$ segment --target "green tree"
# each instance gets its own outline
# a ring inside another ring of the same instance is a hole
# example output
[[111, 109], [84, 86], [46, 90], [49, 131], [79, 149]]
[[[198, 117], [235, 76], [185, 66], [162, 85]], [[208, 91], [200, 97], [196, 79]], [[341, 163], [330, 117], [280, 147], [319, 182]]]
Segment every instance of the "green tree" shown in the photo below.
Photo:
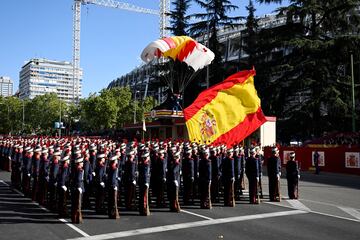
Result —
[[191, 0], [173, 0], [172, 3], [174, 7], [172, 8], [174, 9], [170, 14], [170, 22], [171, 26], [168, 29], [172, 31], [172, 32], [175, 36], [179, 36], [188, 35], [188, 31], [190, 18], [191, 17], [187, 15], [188, 8], [189, 10]]
[[12, 97], [0, 97], [0, 116], [1, 120], [0, 127], [0, 132], [3, 134], [17, 134], [21, 132], [22, 128], [22, 101], [15, 97], [10, 96]]
[[224, 51], [224, 46], [219, 41], [218, 37], [218, 33], [219, 29], [225, 28], [234, 27], [241, 18], [242, 17], [232, 17], [228, 16], [229, 12], [230, 12], [238, 8], [236, 5], [231, 4], [231, 0], [195, 0], [195, 2], [202, 8], [207, 11], [204, 13], [198, 13], [191, 16], [199, 20], [191, 25], [190, 30], [191, 34], [197, 37], [202, 36], [206, 39], [208, 38], [208, 47], [214, 52], [215, 56], [214, 60], [210, 66], [210, 85], [212, 85], [222, 81], [224, 77], [224, 71], [222, 58]]
[[[289, 6], [277, 9], [279, 14], [286, 17], [286, 24], [275, 29], [265, 29], [260, 32], [259, 57], [257, 67], [260, 94], [263, 100], [263, 105], [267, 113], [279, 116], [279, 133], [284, 139], [288, 140], [293, 137], [308, 139], [311, 135], [320, 136], [325, 132], [335, 130], [345, 131], [350, 130], [350, 118], [349, 109], [351, 105], [349, 99], [349, 76], [339, 76], [337, 67], [342, 65], [349, 66], [350, 49], [355, 55], [359, 55], [360, 41], [358, 33], [359, 16], [356, 10], [360, 1], [348, 0], [314, 1], [292, 0]], [[280, 1], [258, 1], [262, 2], [282, 2]]]
[[245, 34], [244, 43], [244, 47], [243, 45], [244, 50], [248, 56], [247, 59], [247, 65], [246, 69], [250, 69], [254, 66], [257, 52], [258, 39], [258, 20], [255, 16], [256, 9], [255, 8], [252, 0], [249, 0], [249, 4], [246, 8], [248, 12], [248, 15], [246, 19], [246, 28], [244, 32]]

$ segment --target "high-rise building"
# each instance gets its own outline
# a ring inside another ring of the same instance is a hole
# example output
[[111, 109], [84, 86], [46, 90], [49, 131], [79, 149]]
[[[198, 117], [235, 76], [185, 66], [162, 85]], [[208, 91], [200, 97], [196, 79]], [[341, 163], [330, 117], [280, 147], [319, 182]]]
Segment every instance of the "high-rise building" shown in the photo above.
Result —
[[58, 61], [34, 58], [25, 63], [20, 72], [19, 89], [19, 95], [20, 99], [32, 99], [39, 95], [43, 95], [47, 93], [53, 93], [57, 94], [58, 98], [68, 103], [73, 102], [77, 104], [82, 94], [82, 69], [79, 69], [79, 79], [74, 81], [73, 76], [73, 67], [72, 63], [64, 61]]
[[4, 97], [11, 96], [13, 95], [13, 83], [10, 77], [2, 76], [0, 76], [0, 95]]

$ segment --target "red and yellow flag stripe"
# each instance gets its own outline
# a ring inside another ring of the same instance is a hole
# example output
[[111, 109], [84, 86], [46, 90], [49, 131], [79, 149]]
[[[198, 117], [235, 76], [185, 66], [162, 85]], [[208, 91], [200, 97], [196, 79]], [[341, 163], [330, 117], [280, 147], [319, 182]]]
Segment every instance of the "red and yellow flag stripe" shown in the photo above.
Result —
[[255, 70], [249, 70], [236, 73], [220, 83], [202, 92], [194, 102], [194, 103], [184, 110], [184, 113], [190, 141], [209, 144], [225, 144], [230, 146], [241, 141], [263, 124], [266, 120], [261, 108], [260, 100], [255, 89], [254, 82]]

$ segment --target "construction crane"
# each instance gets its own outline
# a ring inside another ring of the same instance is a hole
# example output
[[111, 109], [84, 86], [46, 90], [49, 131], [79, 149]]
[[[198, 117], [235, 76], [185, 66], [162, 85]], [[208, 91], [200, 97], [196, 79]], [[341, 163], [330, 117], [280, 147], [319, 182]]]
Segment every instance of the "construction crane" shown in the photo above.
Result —
[[167, 36], [168, 16], [169, 11], [170, 13], [170, 0], [160, 0], [160, 11], [136, 6], [132, 4], [110, 0], [74, 0], [73, 11], [73, 101], [75, 104], [79, 104], [79, 83], [80, 75], [79, 77], [80, 65], [80, 38], [81, 16], [81, 5], [93, 4], [106, 7], [115, 8], [146, 14], [159, 15], [160, 17], [159, 26], [160, 24], [160, 37]]

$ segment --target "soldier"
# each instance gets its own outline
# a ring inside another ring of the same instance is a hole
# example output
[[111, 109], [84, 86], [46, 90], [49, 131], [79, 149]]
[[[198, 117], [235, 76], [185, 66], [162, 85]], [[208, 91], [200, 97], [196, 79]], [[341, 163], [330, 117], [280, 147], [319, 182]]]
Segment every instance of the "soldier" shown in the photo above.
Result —
[[232, 150], [231, 148], [227, 150], [227, 156], [223, 159], [222, 164], [222, 177], [224, 189], [224, 206], [228, 206], [233, 207], [235, 206], [234, 191], [234, 180], [235, 182], [234, 173], [234, 167], [233, 148]]
[[183, 158], [182, 165], [183, 186], [183, 195], [184, 205], [194, 204], [193, 203], [193, 193], [194, 173], [194, 161], [192, 157], [192, 149], [190, 148], [186, 148], [185, 151], [185, 157]]
[[67, 202], [68, 188], [70, 172], [70, 167], [69, 165], [70, 159], [69, 155], [67, 155], [62, 158], [60, 163], [59, 170], [57, 178], [57, 185], [58, 189], [57, 189], [59, 197], [58, 200], [58, 209], [59, 217], [68, 217]]
[[83, 155], [84, 161], [83, 160], [84, 178], [84, 184], [83, 201], [84, 209], [90, 209], [91, 207], [90, 197], [91, 191], [91, 184], [93, 180], [93, 174], [92, 176], [93, 171], [92, 166], [90, 162], [90, 157], [89, 150], [87, 149], [83, 151]]
[[135, 152], [134, 150], [130, 150], [127, 155], [127, 158], [125, 164], [124, 178], [125, 190], [125, 205], [127, 210], [132, 210], [133, 208], [134, 200], [135, 196], [136, 180], [136, 169]]
[[52, 161], [50, 162], [49, 179], [49, 196], [48, 205], [51, 211], [56, 209], [57, 193], [57, 177], [59, 169], [59, 164], [61, 152], [60, 151], [56, 151], [52, 156]]
[[83, 159], [84, 158], [80, 157], [74, 160], [75, 166], [73, 175], [72, 188], [72, 202], [71, 217], [72, 223], [74, 223], [78, 224], [83, 222], [82, 215], [81, 207], [82, 199], [82, 194], [84, 191], [84, 174], [83, 163]]
[[295, 152], [291, 152], [293, 153], [290, 153], [290, 159], [287, 163], [286, 165], [286, 169], [288, 188], [288, 195], [290, 199], [298, 199], [298, 182], [300, 178], [300, 172], [297, 161], [295, 161]]
[[211, 190], [211, 201], [214, 202], [219, 202], [220, 181], [221, 175], [221, 163], [220, 158], [217, 154], [217, 147], [210, 147], [210, 158], [212, 166], [212, 172], [211, 170], [212, 175]]
[[40, 158], [40, 162], [39, 181], [39, 187], [40, 185], [39, 193], [39, 197], [38, 197], [40, 206], [41, 205], [45, 205], [46, 203], [48, 190], [49, 176], [49, 161], [50, 159], [48, 157], [48, 150], [45, 146], [45, 148], [43, 148], [42, 154]]
[[180, 212], [180, 207], [178, 197], [179, 188], [180, 184], [180, 152], [175, 152], [173, 155], [173, 161], [172, 161], [168, 164], [167, 181], [168, 198], [169, 200], [170, 211], [175, 212]]
[[39, 146], [34, 150], [34, 154], [32, 160], [32, 175], [33, 179], [32, 192], [32, 201], [34, 201], [38, 200], [39, 182], [40, 161], [40, 157], [42, 150], [40, 146]]
[[256, 153], [255, 157], [258, 161], [259, 179], [258, 182], [258, 191], [261, 199], [263, 198], [262, 183], [262, 167], [264, 159], [263, 153], [260, 147], [258, 145], [256, 148], [255, 146]]
[[245, 177], [244, 179], [245, 171], [245, 167], [246, 159], [245, 152], [243, 147], [241, 147], [240, 150], [240, 158], [241, 162], [240, 160], [241, 165], [240, 178], [240, 195], [243, 195], [243, 190], [245, 190]]
[[118, 198], [117, 197], [119, 205], [121, 205], [121, 199], [122, 191], [124, 183], [124, 169], [126, 158], [126, 145], [125, 143], [121, 143], [120, 145], [120, 149], [118, 161]]
[[198, 172], [199, 164], [199, 154], [197, 145], [194, 142], [192, 145], [192, 156], [194, 164], [194, 174], [193, 191], [193, 196], [194, 198], [198, 196], [198, 186], [199, 170]]
[[166, 180], [167, 164], [167, 160], [165, 156], [165, 150], [161, 149], [158, 154], [154, 163], [154, 164], [151, 169], [153, 178], [154, 179], [153, 188], [153, 194], [155, 195], [156, 199], [156, 206], [159, 207], [164, 207], [165, 205], [164, 193], [165, 189]]
[[257, 189], [259, 178], [259, 172], [258, 161], [255, 157], [256, 153], [256, 151], [253, 147], [250, 151], [250, 155], [246, 160], [246, 175], [248, 179], [249, 185], [249, 200], [251, 204], [258, 204], [258, 194]]
[[269, 159], [268, 157], [267, 166], [267, 170], [269, 182], [269, 195], [270, 201], [275, 201], [280, 202], [281, 199], [280, 194], [280, 187], [281, 167], [281, 162], [279, 156], [279, 151], [276, 147], [272, 149], [272, 155]]
[[31, 170], [33, 153], [33, 149], [30, 147], [26, 147], [25, 150], [25, 155], [23, 158], [23, 162], [22, 167], [23, 165], [22, 172], [22, 189], [25, 196], [28, 197], [30, 196], [30, 184]]
[[235, 146], [234, 149], [234, 175], [235, 179], [234, 186], [235, 199], [238, 200], [240, 200], [241, 184], [241, 165], [242, 157], [240, 152], [240, 148], [237, 146]]
[[145, 216], [151, 215], [150, 214], [148, 196], [150, 181], [150, 164], [151, 166], [150, 160], [150, 156], [149, 152], [144, 152], [141, 156], [139, 163], [138, 161], [139, 181], [139, 211], [140, 215]]
[[23, 157], [23, 146], [21, 144], [18, 146], [18, 150], [15, 156], [15, 164], [14, 183], [14, 187], [19, 190], [21, 189], [21, 172]]
[[212, 165], [211, 160], [209, 157], [210, 154], [208, 149], [204, 149], [199, 164], [199, 180], [200, 200], [200, 207], [206, 209], [210, 209], [212, 208], [210, 192], [212, 175], [211, 169], [212, 171]]
[[105, 188], [106, 176], [106, 170], [105, 163], [106, 165], [105, 158], [105, 153], [101, 153], [97, 155], [97, 162], [95, 172], [96, 173], [95, 178], [96, 194], [95, 207], [96, 213], [102, 213], [104, 209]]
[[319, 174], [320, 172], [319, 161], [320, 155], [316, 149], [313, 155], [315, 170], [315, 174]]
[[16, 171], [16, 156], [18, 152], [18, 149], [19, 145], [17, 144], [13, 146], [11, 161], [11, 187], [15, 188], [15, 184], [16, 180], [15, 181]]
[[109, 160], [108, 176], [107, 180], [108, 198], [108, 215], [110, 219], [118, 219], [120, 218], [117, 206], [118, 198], [117, 200], [118, 195], [117, 190], [118, 192], [118, 156], [114, 154]]

